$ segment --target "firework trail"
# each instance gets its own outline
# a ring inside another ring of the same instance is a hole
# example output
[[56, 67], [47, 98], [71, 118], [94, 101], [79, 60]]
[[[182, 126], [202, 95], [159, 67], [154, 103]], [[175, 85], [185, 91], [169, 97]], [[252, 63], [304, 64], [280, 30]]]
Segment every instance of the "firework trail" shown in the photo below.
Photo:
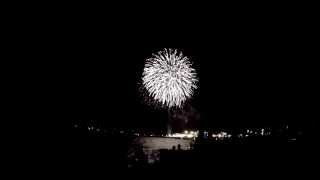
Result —
[[153, 54], [151, 58], [147, 59], [145, 64], [144, 71], [142, 76], [143, 85], [146, 89], [149, 95], [156, 101], [165, 106], [169, 108], [174, 107], [181, 107], [185, 101], [193, 95], [194, 91], [197, 87], [196, 83], [198, 81], [195, 70], [189, 60], [189, 58], [183, 55], [182, 52], [178, 53], [177, 50], [169, 49], [164, 49], [163, 51], [159, 51], [157, 54]]

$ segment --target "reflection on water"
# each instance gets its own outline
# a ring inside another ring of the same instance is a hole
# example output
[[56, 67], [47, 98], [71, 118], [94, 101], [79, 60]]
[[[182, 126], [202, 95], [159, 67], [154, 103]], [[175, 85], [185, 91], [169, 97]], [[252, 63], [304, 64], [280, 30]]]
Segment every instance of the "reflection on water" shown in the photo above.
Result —
[[138, 138], [134, 139], [133, 143], [128, 153], [128, 155], [129, 159], [133, 159], [135, 161], [141, 161], [141, 159], [145, 158], [146, 162], [150, 164], [154, 163], [158, 161], [159, 161], [160, 155], [160, 150], [165, 149], [190, 150], [191, 147], [194, 142], [193, 140], [189, 139], [178, 139], [174, 138], [156, 137], [136, 137]]

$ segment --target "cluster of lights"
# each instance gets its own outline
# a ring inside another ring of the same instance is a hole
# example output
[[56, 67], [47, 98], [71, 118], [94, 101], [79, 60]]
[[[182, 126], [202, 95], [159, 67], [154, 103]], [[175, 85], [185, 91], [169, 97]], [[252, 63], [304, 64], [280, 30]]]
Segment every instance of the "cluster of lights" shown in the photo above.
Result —
[[101, 132], [101, 129], [100, 128], [96, 128], [92, 126], [89, 126], [88, 129], [88, 131], [92, 131]]
[[[180, 133], [176, 133], [164, 135], [158, 135], [150, 133], [145, 133], [134, 130], [129, 131], [122, 129], [117, 129], [107, 130], [98, 128], [93, 126], [94, 125], [90, 125], [86, 127], [85, 128], [90, 132], [102, 133], [106, 135], [111, 133], [112, 134], [120, 134], [124, 135], [124, 134], [137, 136], [137, 137], [141, 136], [158, 137], [156, 136], [163, 137], [177, 138], [186, 139], [194, 139], [198, 137], [199, 133], [199, 131], [195, 130], [194, 131], [188, 130], [183, 131], [185, 132]], [[235, 135], [239, 138], [245, 138], [253, 136], [270, 136], [271, 134], [271, 129], [269, 128], [254, 128], [252, 129], [245, 129], [237, 135]], [[212, 133], [212, 134], [208, 131], [204, 131], [203, 133], [203, 137], [206, 138], [212, 138], [216, 140], [220, 140], [229, 139], [233, 136], [225, 131], [221, 131], [217, 133]], [[73, 128], [77, 128], [75, 129], [81, 128], [79, 124], [75, 124], [74, 123]]]
[[217, 134], [212, 134], [212, 137], [216, 139], [220, 139], [231, 138], [232, 136], [232, 135], [225, 132], [221, 132]]
[[267, 136], [271, 135], [271, 134], [270, 130], [262, 128], [263, 129], [259, 129], [253, 130], [248, 129], [244, 132], [239, 134], [238, 137], [240, 138], [252, 136]]
[[196, 131], [186, 131], [188, 130], [184, 131], [185, 132], [181, 133], [168, 134], [167, 137], [178, 138], [188, 138], [190, 139], [198, 137], [198, 133], [200, 132]]

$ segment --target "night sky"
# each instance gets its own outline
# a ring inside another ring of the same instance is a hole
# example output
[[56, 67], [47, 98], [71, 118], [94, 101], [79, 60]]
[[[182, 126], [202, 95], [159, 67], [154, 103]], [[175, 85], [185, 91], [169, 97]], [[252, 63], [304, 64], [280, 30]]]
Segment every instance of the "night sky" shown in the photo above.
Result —
[[[276, 45], [272, 47], [261, 46], [255, 44], [239, 47], [179, 48], [192, 59], [199, 74], [200, 82], [200, 87], [191, 103], [196, 107], [201, 114], [201, 121], [208, 126], [237, 126], [256, 125], [274, 123], [283, 123], [283, 121], [296, 121], [304, 119], [308, 115], [307, 94], [308, 81], [306, 72], [299, 62], [300, 52], [293, 49], [282, 49]], [[63, 98], [61, 102], [70, 118], [79, 119], [98, 119], [117, 126], [157, 126], [166, 118], [165, 113], [148, 107], [142, 103], [138, 90], [138, 84], [143, 68], [144, 59], [160, 48], [120, 47], [109, 49], [75, 49], [76, 58], [66, 64], [66, 68], [61, 77], [62, 82], [58, 88]]]
[[[288, 123], [298, 127], [308, 125], [312, 120], [310, 113], [314, 109], [311, 104], [312, 98], [314, 71], [311, 70], [310, 55], [309, 56], [310, 46], [306, 44], [303, 38], [295, 36], [296, 31], [289, 29], [261, 26], [249, 26], [243, 25], [237, 29], [233, 26], [221, 27], [210, 32], [213, 29], [208, 29], [204, 32], [200, 31], [179, 33], [175, 30], [168, 36], [154, 32], [146, 34], [142, 32], [135, 34], [133, 29], [129, 34], [123, 31], [110, 30], [109, 35], [103, 35], [103, 29], [96, 32], [90, 30], [87, 34], [83, 35], [88, 28], [80, 31], [76, 29], [69, 31], [63, 36], [63, 40], [55, 45], [52, 66], [48, 68], [54, 72], [49, 79], [51, 96], [56, 110], [64, 119], [81, 120], [96, 119], [106, 126], [113, 127], [164, 127], [167, 117], [165, 111], [155, 110], [142, 103], [138, 90], [138, 83], [141, 77], [145, 59], [150, 57], [154, 53], [165, 48], [177, 48], [192, 60], [200, 79], [199, 87], [190, 103], [200, 115], [200, 125], [206, 127], [240, 127], [274, 125], [279, 126]], [[121, 37], [112, 39], [112, 33]]]

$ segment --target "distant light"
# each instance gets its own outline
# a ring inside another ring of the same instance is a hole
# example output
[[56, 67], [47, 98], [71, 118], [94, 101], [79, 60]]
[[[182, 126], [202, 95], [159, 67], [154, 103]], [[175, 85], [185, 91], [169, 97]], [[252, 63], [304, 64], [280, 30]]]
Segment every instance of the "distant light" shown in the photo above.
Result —
[[188, 134], [187, 137], [188, 138], [193, 138], [193, 135], [192, 134]]
[[296, 138], [290, 138], [292, 139], [288, 139], [291, 141], [296, 141]]
[[227, 133], [225, 132], [221, 132], [222, 137], [223, 136], [227, 136]]
[[192, 134], [177, 133], [173, 133], [175, 134], [169, 135], [169, 137], [180, 138], [193, 138], [196, 136]]
[[188, 131], [186, 130], [183, 132], [186, 134], [188, 134]]

